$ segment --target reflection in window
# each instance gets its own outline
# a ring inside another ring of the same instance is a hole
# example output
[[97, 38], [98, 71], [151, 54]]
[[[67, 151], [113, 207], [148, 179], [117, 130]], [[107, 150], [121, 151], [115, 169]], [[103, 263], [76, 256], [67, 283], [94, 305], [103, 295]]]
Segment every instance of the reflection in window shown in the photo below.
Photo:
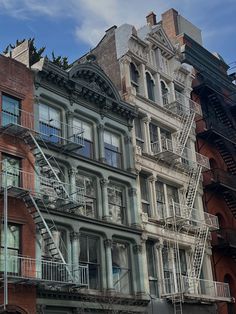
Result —
[[157, 261], [156, 260], [154, 244], [152, 241], [147, 241], [146, 246], [147, 260], [148, 270], [149, 284], [150, 294], [153, 296], [158, 297], [159, 293], [158, 292], [158, 283], [156, 266]]
[[62, 127], [60, 119], [60, 111], [53, 108], [44, 104], [40, 104], [39, 107], [39, 126], [40, 132], [45, 140], [54, 143], [59, 143], [61, 142], [62, 132]]
[[150, 208], [149, 195], [148, 182], [147, 178], [143, 175], [141, 174], [139, 178], [140, 185], [141, 197], [142, 210], [143, 212], [148, 214], [149, 218], [150, 216]]
[[155, 185], [156, 191], [157, 209], [158, 216], [161, 218], [164, 218], [165, 213], [166, 209], [165, 203], [164, 188], [164, 184], [162, 182], [158, 181], [156, 181]]
[[163, 104], [164, 106], [168, 105], [169, 102], [168, 97], [168, 90], [164, 82], [162, 80], [161, 83], [161, 88], [162, 96]]
[[96, 215], [96, 197], [97, 191], [96, 178], [88, 175], [85, 175], [77, 174], [76, 179], [76, 186], [83, 186], [85, 190], [84, 192], [85, 194], [85, 201], [84, 205], [81, 205], [80, 210], [80, 214], [84, 215], [88, 217], [95, 217]]
[[130, 63], [130, 71], [131, 81], [131, 85], [135, 88], [137, 93], [138, 93], [139, 87], [139, 75], [138, 71], [136, 67], [133, 63]]
[[120, 137], [117, 135], [113, 133], [109, 132], [105, 130], [104, 133], [104, 139], [105, 153], [105, 157], [106, 163], [114, 167], [119, 168], [121, 167], [121, 152]]
[[134, 121], [135, 130], [136, 140], [136, 145], [141, 148], [142, 152], [143, 151], [144, 145], [143, 134], [142, 129], [142, 125], [141, 120], [140, 118], [136, 118]]
[[123, 190], [121, 187], [114, 185], [110, 185], [108, 188], [108, 198], [109, 214], [111, 218], [111, 222], [112, 221], [116, 223], [123, 224], [124, 222], [124, 214], [123, 195]]
[[78, 153], [78, 154], [88, 158], [93, 158], [93, 136], [92, 125], [84, 121], [78, 119], [74, 119], [73, 122], [74, 130], [78, 129], [83, 130], [84, 144], [84, 146], [76, 151], [74, 152]]
[[[12, 157], [7, 155], [3, 155], [3, 159], [2, 168], [3, 172], [2, 179], [2, 186], [5, 186], [5, 177], [7, 180], [7, 186], [11, 186], [18, 187], [20, 186], [20, 159]], [[4, 176], [7, 175], [7, 178]]]
[[154, 92], [154, 83], [153, 79], [152, 79], [150, 74], [147, 71], [146, 73], [146, 82], [147, 86], [148, 98], [153, 101], [155, 101]]
[[2, 98], [2, 126], [5, 126], [9, 124], [20, 124], [20, 104], [19, 100], [13, 98], [9, 96], [3, 95]]
[[[20, 226], [11, 224], [8, 224], [7, 237], [8, 247], [7, 245], [8, 251], [8, 273], [15, 274], [20, 274], [20, 259], [19, 261], [18, 257], [20, 254]], [[4, 271], [4, 228], [1, 228], [1, 239], [0, 260], [0, 271]]]
[[88, 265], [89, 275], [89, 288], [92, 289], [99, 289], [100, 287], [100, 269], [99, 248], [99, 240], [98, 238], [91, 235], [82, 234], [80, 237], [80, 250], [79, 263], [84, 265]]
[[113, 286], [116, 291], [124, 293], [130, 293], [130, 276], [129, 259], [128, 248], [127, 244], [122, 243], [114, 242], [112, 246], [112, 259], [113, 281]]

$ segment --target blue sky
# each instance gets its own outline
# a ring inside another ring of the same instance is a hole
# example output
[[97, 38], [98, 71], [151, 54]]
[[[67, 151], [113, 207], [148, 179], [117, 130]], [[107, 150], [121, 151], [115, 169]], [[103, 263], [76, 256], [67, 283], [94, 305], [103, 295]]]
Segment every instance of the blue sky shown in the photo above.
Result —
[[159, 21], [161, 13], [172, 7], [176, 9], [182, 15], [202, 30], [203, 40], [205, 47], [211, 51], [220, 53], [227, 63], [236, 62], [236, 0], [167, 0], [163, 1], [155, 0], [42, 0], [0, 0], [0, 52], [10, 43], [15, 43], [16, 39], [30, 38], [35, 37], [36, 47], [46, 46], [46, 54], [50, 57], [52, 50], [57, 55], [67, 56], [71, 62], [79, 57], [95, 45], [103, 35], [105, 30], [114, 24], [118, 26], [124, 23], [133, 24], [138, 28], [146, 23], [145, 17], [150, 11], [154, 11], [157, 15]]

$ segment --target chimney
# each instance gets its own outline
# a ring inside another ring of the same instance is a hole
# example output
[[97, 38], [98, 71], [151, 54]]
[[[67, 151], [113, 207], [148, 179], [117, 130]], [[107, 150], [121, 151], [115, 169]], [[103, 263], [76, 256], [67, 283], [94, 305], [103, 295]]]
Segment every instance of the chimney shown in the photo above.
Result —
[[170, 39], [175, 39], [178, 34], [179, 34], [178, 21], [178, 12], [172, 8], [162, 14], [162, 24], [163, 28], [167, 35]]
[[156, 25], [156, 14], [154, 12], [150, 12], [146, 17], [147, 24], [150, 24], [152, 26]]

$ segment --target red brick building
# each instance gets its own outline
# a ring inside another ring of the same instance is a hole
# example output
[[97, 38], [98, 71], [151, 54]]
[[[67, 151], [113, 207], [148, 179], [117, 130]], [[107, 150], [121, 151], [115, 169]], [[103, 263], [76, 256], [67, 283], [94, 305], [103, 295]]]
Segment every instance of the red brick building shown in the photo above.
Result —
[[[192, 98], [202, 106], [203, 118], [196, 123], [198, 137], [197, 148], [200, 153], [207, 156], [210, 160], [211, 170], [205, 173], [203, 178], [204, 192], [204, 202], [206, 211], [219, 217], [219, 229], [212, 237], [212, 262], [216, 281], [226, 282], [229, 283], [231, 295], [234, 299], [236, 296], [236, 274], [235, 270], [236, 254], [236, 141], [235, 99], [236, 87], [232, 82], [229, 75], [227, 73], [228, 67], [220, 55], [211, 53], [202, 46], [201, 33], [196, 27], [179, 15], [177, 11], [170, 9], [162, 15], [162, 23], [165, 30], [169, 37], [174, 41], [178, 42], [182, 46], [183, 56], [183, 62], [189, 63], [195, 68], [196, 76], [193, 86]], [[236, 306], [233, 299], [231, 303], [218, 303], [218, 313], [223, 314], [231, 314], [236, 313]]]
[[[0, 262], [1, 272], [1, 276], [0, 303], [2, 306], [0, 311], [4, 313], [27, 313], [32, 314], [36, 313], [36, 292], [35, 287], [24, 283], [16, 285], [17, 281], [11, 280], [11, 274], [16, 274], [23, 271], [23, 265], [20, 261], [22, 256], [30, 258], [35, 258], [35, 228], [33, 220], [27, 209], [25, 204], [21, 197], [26, 189], [33, 185], [34, 178], [33, 167], [34, 163], [34, 159], [29, 146], [24, 141], [22, 137], [26, 129], [33, 127], [33, 74], [26, 66], [19, 62], [7, 57], [0, 55], [0, 128], [1, 192], [0, 208], [1, 222], [1, 258]], [[7, 256], [8, 272], [9, 276], [8, 281], [8, 304], [4, 307], [4, 279], [3, 281], [5, 235], [3, 222], [4, 218], [4, 199], [3, 192], [7, 185], [7, 206], [8, 210], [7, 241], [8, 254]]]

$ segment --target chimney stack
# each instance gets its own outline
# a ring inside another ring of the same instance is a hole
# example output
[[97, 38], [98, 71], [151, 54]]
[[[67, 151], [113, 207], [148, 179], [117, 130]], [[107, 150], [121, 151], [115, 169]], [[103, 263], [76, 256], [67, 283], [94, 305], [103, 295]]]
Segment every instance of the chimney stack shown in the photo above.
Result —
[[150, 12], [146, 17], [147, 24], [150, 24], [152, 26], [156, 25], [156, 14], [154, 12]]
[[178, 19], [178, 12], [172, 8], [162, 14], [162, 24], [163, 28], [167, 35], [170, 39], [175, 39], [178, 34], [179, 34]]

